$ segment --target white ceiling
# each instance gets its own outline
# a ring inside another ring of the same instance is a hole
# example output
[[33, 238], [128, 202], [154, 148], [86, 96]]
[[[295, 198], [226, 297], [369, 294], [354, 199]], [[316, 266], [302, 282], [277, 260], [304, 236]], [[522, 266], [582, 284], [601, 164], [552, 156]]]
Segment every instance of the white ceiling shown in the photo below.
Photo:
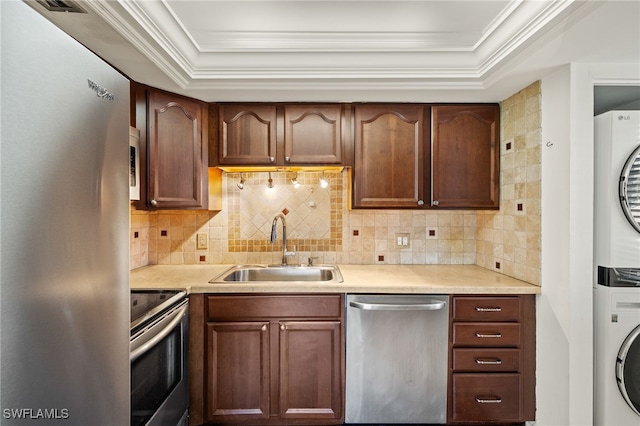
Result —
[[208, 101], [364, 101], [481, 102], [502, 100], [561, 65], [573, 62], [640, 63], [640, 1], [505, 0], [199, 0], [147, 0], [89, 1], [75, 1], [87, 14], [51, 13], [35, 2], [33, 7], [135, 81]]

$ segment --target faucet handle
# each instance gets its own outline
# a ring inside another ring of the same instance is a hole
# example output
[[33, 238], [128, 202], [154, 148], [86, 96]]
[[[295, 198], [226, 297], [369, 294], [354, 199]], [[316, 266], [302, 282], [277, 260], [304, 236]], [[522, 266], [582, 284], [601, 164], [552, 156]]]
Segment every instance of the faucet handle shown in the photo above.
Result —
[[312, 256], [314, 257], [308, 257], [308, 265], [306, 266], [313, 266], [314, 262], [314, 260], [318, 259], [320, 257], [316, 256]]

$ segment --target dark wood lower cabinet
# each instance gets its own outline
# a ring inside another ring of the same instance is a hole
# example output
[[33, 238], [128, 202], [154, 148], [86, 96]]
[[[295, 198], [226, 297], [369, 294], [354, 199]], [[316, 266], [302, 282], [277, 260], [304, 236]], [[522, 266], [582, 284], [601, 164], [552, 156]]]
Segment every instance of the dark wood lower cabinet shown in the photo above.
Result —
[[216, 322], [206, 324], [207, 348], [206, 382], [208, 385], [206, 391], [206, 418], [211, 421], [221, 422], [236, 420], [269, 419], [269, 350], [270, 342], [267, 322]]
[[[344, 294], [254, 294], [220, 295], [192, 294], [190, 306], [190, 351], [189, 355], [190, 387], [190, 425], [234, 424], [254, 425], [339, 425], [344, 422], [345, 372]], [[535, 295], [484, 296], [454, 295], [451, 300], [450, 319], [448, 406], [447, 425], [492, 425], [521, 424], [535, 419]]]
[[280, 380], [279, 387], [280, 417], [286, 419], [340, 420], [342, 416], [342, 389], [341, 370], [342, 358], [341, 343], [342, 329], [340, 321], [291, 321], [280, 323]]
[[191, 295], [191, 325], [200, 330], [191, 334], [190, 353], [190, 425], [215, 424], [268, 424], [275, 425], [292, 424], [321, 425], [342, 424], [344, 420], [344, 296], [340, 294], [322, 295]]
[[452, 297], [450, 316], [450, 346], [449, 369], [448, 424], [457, 425], [521, 424], [535, 419], [535, 295], [499, 295], [493, 296], [457, 295]]
[[489, 422], [521, 422], [523, 417], [522, 406], [520, 401], [521, 375], [516, 373], [494, 374], [469, 374], [462, 373], [453, 375], [452, 392], [452, 408], [450, 421], [459, 422], [480, 422], [485, 424]]

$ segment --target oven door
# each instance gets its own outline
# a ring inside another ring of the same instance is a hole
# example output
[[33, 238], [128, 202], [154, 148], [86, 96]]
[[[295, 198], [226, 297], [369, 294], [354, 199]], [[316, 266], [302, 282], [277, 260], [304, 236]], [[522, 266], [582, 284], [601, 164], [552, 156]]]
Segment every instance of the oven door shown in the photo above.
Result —
[[131, 374], [131, 426], [145, 425], [145, 426], [186, 424], [188, 404], [187, 356], [188, 334], [188, 299], [139, 328], [131, 337], [130, 348]]

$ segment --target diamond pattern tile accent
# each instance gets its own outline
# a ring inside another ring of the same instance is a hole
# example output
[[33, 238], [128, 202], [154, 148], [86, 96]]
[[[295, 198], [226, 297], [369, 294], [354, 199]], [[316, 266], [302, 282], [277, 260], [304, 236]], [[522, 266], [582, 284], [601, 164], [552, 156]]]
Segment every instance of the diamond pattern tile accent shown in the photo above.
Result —
[[310, 172], [298, 173], [299, 188], [294, 188], [291, 183], [292, 173], [284, 172], [271, 172], [274, 188], [267, 188], [268, 173], [245, 173], [246, 182], [243, 191], [239, 190], [234, 184], [241, 178], [239, 174], [227, 173], [226, 189], [229, 199], [229, 251], [272, 251], [274, 247], [263, 242], [269, 242], [273, 217], [280, 211], [286, 216], [288, 245], [296, 245], [298, 251], [335, 250], [339, 248], [342, 236], [342, 203], [343, 181], [341, 173], [325, 172], [325, 176], [330, 182], [329, 187], [324, 189], [319, 186], [321, 172]]

